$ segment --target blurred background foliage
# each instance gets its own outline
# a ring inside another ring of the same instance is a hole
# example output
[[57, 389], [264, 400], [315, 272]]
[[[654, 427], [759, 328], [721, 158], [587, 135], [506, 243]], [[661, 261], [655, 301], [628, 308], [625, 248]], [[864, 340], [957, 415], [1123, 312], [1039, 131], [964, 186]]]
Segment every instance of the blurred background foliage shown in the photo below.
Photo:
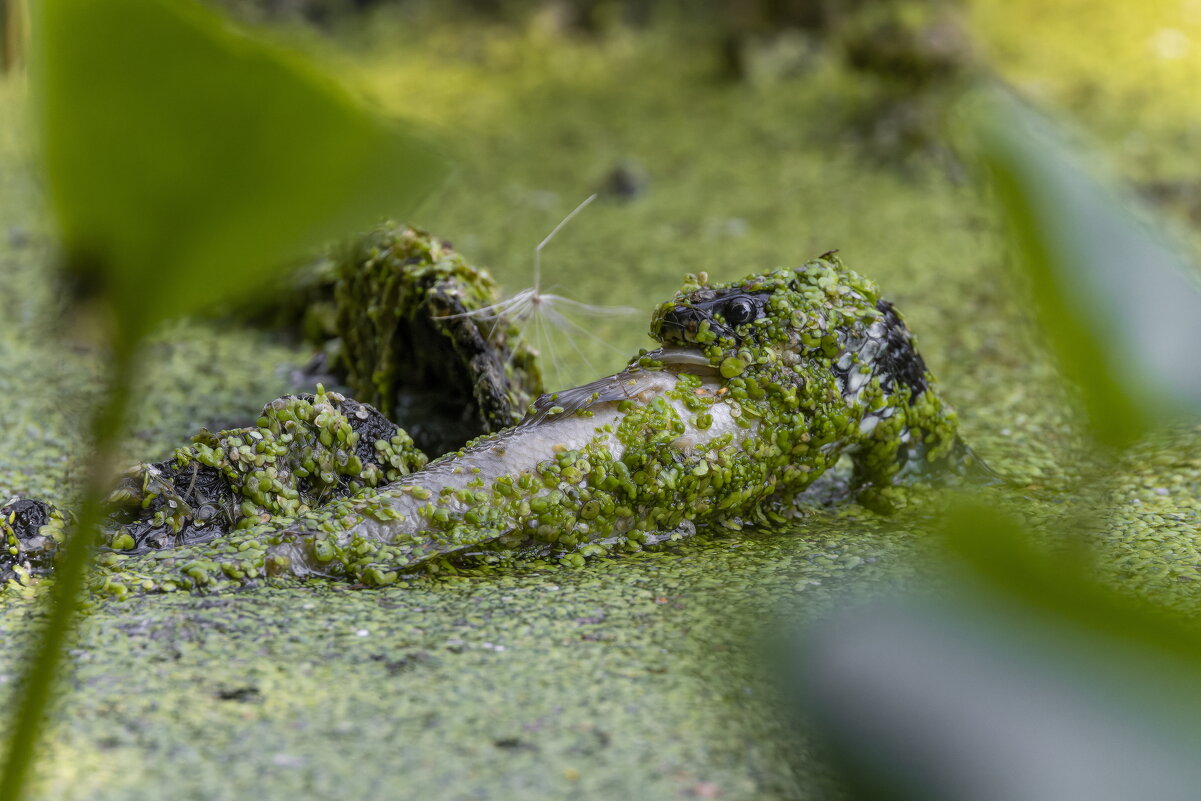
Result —
[[[544, 253], [544, 286], [592, 303], [644, 305], [673, 291], [683, 273], [704, 270], [722, 280], [840, 248], [848, 264], [876, 279], [905, 313], [973, 445], [1011, 484], [944, 518], [939, 494], [896, 522], [882, 522], [818, 502], [795, 527], [747, 539], [722, 581], [690, 596], [687, 576], [677, 596], [705, 613], [676, 609], [660, 630], [712, 637], [729, 649], [736, 620], [775, 606], [787, 631], [799, 631], [786, 677], [809, 715], [809, 732], [779, 760], [760, 726], [772, 713], [726, 687], [698, 696], [654, 695], [654, 678], [629, 703], [652, 703], [670, 728], [621, 732], [642, 754], [646, 737], [665, 765], [710, 764], [710, 774], [631, 771], [650, 797], [807, 797], [814, 791], [883, 798], [1189, 798], [1196, 786], [1197, 711], [1201, 477], [1197, 427], [1140, 404], [1146, 370], [1113, 370], [1104, 382], [1067, 384], [1056, 364], [1073, 358], [1036, 292], [1047, 276], [1065, 281], [1090, 345], [1112, 360], [1113, 308], [1091, 300], [1069, 255], [1031, 260], [1005, 219], [1016, 209], [975, 172], [980, 148], [953, 134], [961, 92], [980, 81], [997, 81], [1068, 122], [1050, 140], [1017, 156], [1070, 170], [1033, 170], [1022, 191], [1056, 197], [1056, 179], [1075, 183], [1102, 210], [1046, 229], [1088, 246], [1093, 234], [1148, 235], [1190, 287], [1201, 240], [1200, 4], [1194, 0], [1125, 3], [1082, 0], [896, 0], [892, 2], [376, 2], [223, 0], [220, 7], [318, 54], [379, 108], [431, 126], [456, 159], [457, 172], [412, 220], [451, 240], [473, 262], [490, 267], [513, 292], [528, 284], [533, 245], [591, 190], [603, 193]], [[51, 329], [62, 307], [38, 271], [47, 243], [36, 189], [22, 168], [21, 3], [5, 0], [4, 62], [13, 76], [1, 83], [0, 208], [7, 228], [6, 277], [17, 290], [0, 299], [0, 311], [24, 328], [0, 339], [14, 375], [50, 364], [44, 386], [9, 394], [9, 414], [34, 417], [37, 426], [3, 433], [4, 490], [63, 500], [79, 463], [59, 456], [77, 442], [78, 405], [94, 391], [95, 352], [54, 350], [28, 333]], [[139, 409], [127, 451], [138, 459], [158, 457], [201, 424], [244, 417], [289, 384], [307, 353], [266, 333], [215, 331], [202, 321], [178, 324], [153, 342], [147, 379], [163, 398]], [[646, 339], [641, 323], [584, 320], [595, 335], [560, 344], [562, 383], [574, 383], [615, 368]], [[634, 761], [618, 744], [604, 758], [546, 757], [545, 788], [579, 789], [561, 768], [576, 760], [614, 776]], [[450, 656], [428, 691], [431, 703], [455, 710], [472, 685]], [[472, 762], [499, 795], [519, 797], [525, 785], [498, 780], [519, 757], [513, 749]], [[71, 755], [118, 787], [103, 753], [81, 734]], [[549, 701], [571, 709], [591, 679], [540, 689]], [[862, 605], [897, 582], [930, 590]], [[39, 397], [63, 391], [76, 402], [44, 415]], [[850, 789], [825, 786], [831, 765], [841, 765]], [[618, 713], [593, 701], [586, 710], [604, 725]], [[1116, 414], [1113, 439], [1098, 448], [1095, 435]], [[594, 567], [602, 580], [643, 568]], [[1127, 361], [1157, 344], [1137, 339]], [[1115, 205], [1100, 191], [1124, 183]], [[685, 647], [658, 639], [669, 659]], [[72, 786], [60, 758], [54, 781]]]

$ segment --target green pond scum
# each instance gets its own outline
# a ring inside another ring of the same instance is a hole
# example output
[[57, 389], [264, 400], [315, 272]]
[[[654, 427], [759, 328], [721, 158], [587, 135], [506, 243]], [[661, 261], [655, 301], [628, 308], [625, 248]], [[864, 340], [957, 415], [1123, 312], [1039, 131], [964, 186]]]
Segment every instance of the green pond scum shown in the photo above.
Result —
[[[632, 553], [592, 557], [578, 570], [538, 556], [453, 569], [366, 590], [344, 579], [230, 579], [219, 564], [252, 563], [236, 548], [253, 538], [247, 528], [207, 543], [136, 554], [102, 553], [95, 581], [125, 600], [94, 594], [76, 640], [53, 731], [39, 754], [33, 799], [86, 799], [391, 797], [521, 799], [720, 798], [724, 801], [841, 798], [821, 751], [792, 739], [753, 635], [846, 606], [846, 594], [896, 585], [930, 587], [929, 552], [945, 492], [914, 483], [906, 508], [886, 517], [850, 500], [850, 466], [844, 462], [801, 494], [799, 515], [785, 524], [699, 527], [696, 537]], [[407, 117], [420, 115], [461, 146], [457, 171], [419, 218], [511, 288], [527, 285], [531, 249], [570, 205], [624, 159], [639, 165], [647, 181], [635, 198], [602, 198], [554, 243], [543, 277], [590, 304], [645, 306], [671, 298], [683, 273], [704, 271], [721, 283], [841, 247], [845, 262], [876, 280], [920, 338], [921, 353], [959, 415], [960, 433], [999, 473], [1020, 485], [1011, 510], [1044, 539], [1089, 517], [1097, 568], [1118, 587], [1165, 600], [1194, 616], [1201, 607], [1201, 430], [1173, 431], [1105, 465], [1100, 499], [1079, 497], [1086, 450], [1068, 389], [1044, 350], [1021, 287], [1009, 280], [1007, 240], [977, 188], [916, 161], [903, 170], [870, 158], [841, 124], [864, 84], [838, 64], [754, 89], [711, 81], [715, 59], [663, 31], [563, 37], [468, 24], [430, 33], [405, 22], [345, 49], [346, 63], [370, 80], [372, 96]], [[1134, 178], [1196, 185], [1200, 179], [1195, 111], [1198, 60], [1157, 56], [1164, 32], [1200, 36], [1175, 5], [981, 0], [962, 9], [983, 60], [1021, 90], [1068, 110]], [[87, 446], [77, 424], [98, 392], [98, 354], [63, 345], [60, 303], [46, 268], [53, 257], [25, 140], [22, 81], [1, 83], [0, 194], [0, 357], [4, 416], [0, 431], [0, 503], [17, 494], [71, 509]], [[197, 320], [163, 331], [150, 346], [123, 464], [161, 463], [198, 431], [253, 427], [266, 400], [326, 388], [376, 405], [336, 376], [297, 376], [313, 351], [272, 331]], [[569, 385], [619, 371], [645, 341], [641, 325], [601, 318], [588, 331], [622, 351], [610, 360], [592, 338], [576, 342], [595, 368], [572, 358]], [[42, 618], [38, 583], [4, 592], [2, 675], [14, 676]], [[185, 569], [210, 580], [203, 591], [149, 593], [142, 587], [194, 586]], [[392, 418], [418, 440], [418, 414]], [[15, 699], [20, 683], [8, 680], [0, 688]]]
[[356, 400], [373, 406], [390, 419], [403, 419], [420, 449], [440, 454], [479, 434], [503, 429], [519, 421], [529, 403], [543, 391], [535, 354], [511, 319], [500, 317], [478, 326], [463, 313], [485, 307], [499, 300], [499, 288], [490, 274], [471, 265], [446, 241], [408, 226], [387, 223], [358, 236], [255, 301], [245, 314], [271, 326], [298, 330], [306, 340], [321, 348], [320, 366], [344, 383]]
[[[214, 433], [203, 431], [164, 463], [139, 465], [125, 474], [115, 492], [96, 588], [114, 594], [318, 575], [373, 586], [389, 585], [405, 574], [493, 568], [516, 559], [554, 560], [578, 568], [587, 557], [634, 551], [690, 535], [700, 526], [727, 529], [786, 523], [797, 515], [796, 497], [846, 455], [853, 464], [849, 490], [868, 507], [886, 514], [905, 501], [896, 484], [903, 477], [988, 473], [957, 435], [955, 413], [943, 402], [902, 318], [873, 284], [828, 254], [812, 262], [723, 284], [690, 274], [683, 288], [654, 312], [650, 333], [663, 347], [638, 353], [621, 373], [538, 399], [516, 425], [482, 436], [430, 463], [408, 435], [372, 407], [319, 387], [316, 395], [287, 396], [267, 404], [254, 426]], [[489, 388], [512, 385], [512, 376], [492, 373], [518, 335], [511, 323], [456, 318], [457, 329], [438, 328], [446, 314], [487, 305], [494, 296], [489, 280], [431, 238], [408, 229], [394, 229], [359, 252], [360, 270], [341, 269], [336, 291], [358, 299], [376, 339], [360, 345], [373, 365], [389, 360], [403, 327], [405, 346], [439, 337], [444, 345], [476, 344], [458, 363]], [[48, 566], [64, 525], [60, 513], [22, 501], [3, 510], [14, 582]], [[341, 322], [340, 361], [354, 365], [355, 331], [350, 319]], [[395, 397], [399, 377], [372, 369], [377, 399]], [[459, 389], [482, 408], [501, 395], [473, 393], [469, 384]], [[443, 366], [449, 359], [445, 347], [431, 347], [431, 357]], [[450, 406], [462, 406], [451, 384], [445, 388]], [[489, 344], [487, 326], [505, 333]]]

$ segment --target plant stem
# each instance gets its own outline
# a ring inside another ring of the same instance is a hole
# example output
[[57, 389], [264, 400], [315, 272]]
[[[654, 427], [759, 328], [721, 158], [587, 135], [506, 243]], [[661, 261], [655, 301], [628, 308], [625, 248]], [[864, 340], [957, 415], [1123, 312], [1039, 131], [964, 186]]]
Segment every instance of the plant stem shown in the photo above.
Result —
[[15, 70], [23, 61], [27, 31], [27, 26], [24, 11], [24, 0], [0, 0], [0, 73], [7, 73]]
[[22, 682], [15, 687], [20, 694], [13, 702], [12, 726], [0, 780], [0, 801], [17, 801], [21, 798], [37, 746], [48, 715], [47, 710], [63, 658], [65, 642], [77, 623], [79, 599], [93, 555], [97, 529], [104, 513], [105, 499], [111, 490], [121, 432], [129, 400], [135, 348], [118, 346], [111, 362], [108, 391], [92, 417], [93, 452], [89, 465], [77, 524], [66, 537], [55, 563], [54, 579], [47, 598], [47, 617], [42, 635], [31, 647]]

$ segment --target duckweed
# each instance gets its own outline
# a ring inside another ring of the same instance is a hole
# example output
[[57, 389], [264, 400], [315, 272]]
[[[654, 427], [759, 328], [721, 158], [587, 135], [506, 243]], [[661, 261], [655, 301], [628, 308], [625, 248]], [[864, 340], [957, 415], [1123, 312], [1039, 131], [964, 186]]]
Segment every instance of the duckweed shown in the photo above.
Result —
[[387, 222], [334, 250], [329, 258], [308, 271], [298, 285], [281, 288], [274, 296], [275, 310], [256, 310], [256, 316], [296, 329], [324, 351], [324, 366], [343, 381], [357, 400], [374, 406], [390, 419], [411, 418], [413, 436], [423, 451], [443, 453], [480, 434], [501, 430], [518, 422], [531, 401], [543, 391], [535, 353], [526, 343], [518, 326], [504, 315], [467, 316], [499, 301], [499, 288], [489, 273], [470, 264], [448, 243], [424, 231]]
[[[106, 545], [134, 553], [100, 570], [95, 589], [112, 594], [319, 575], [375, 586], [395, 583], [403, 574], [501, 569], [515, 559], [556, 561], [566, 567], [679, 539], [708, 523], [728, 530], [795, 517], [795, 497], [846, 454], [854, 464], [852, 487], [867, 505], [885, 512], [905, 502], [893, 485], [901, 475], [941, 469], [964, 472], [976, 462], [957, 437], [955, 413], [941, 400], [901, 318], [871, 282], [827, 256], [799, 267], [714, 285], [691, 277], [682, 291], [655, 311], [650, 333], [666, 347], [634, 356], [624, 372], [587, 386], [539, 399], [521, 425], [477, 439], [430, 464], [401, 429], [363, 431], [355, 422], [375, 411], [332, 392], [285, 398], [268, 405], [254, 428], [200, 434], [165, 466], [140, 465], [128, 474], [113, 496], [141, 522], [114, 529]], [[197, 531], [224, 519], [232, 531], [179, 549], [171, 560], [148, 550], [197, 537]], [[214, 473], [228, 486], [228, 496], [200, 496]], [[680, 349], [705, 356], [679, 359]]]

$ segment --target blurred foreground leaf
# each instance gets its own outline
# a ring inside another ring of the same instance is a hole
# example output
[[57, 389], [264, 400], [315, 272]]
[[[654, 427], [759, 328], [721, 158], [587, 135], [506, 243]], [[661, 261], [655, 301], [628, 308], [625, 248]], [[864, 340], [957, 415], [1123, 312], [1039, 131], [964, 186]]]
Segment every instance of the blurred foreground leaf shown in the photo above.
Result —
[[33, 82], [42, 139], [42, 160], [52, 207], [73, 269], [92, 273], [83, 279], [113, 302], [121, 338], [132, 341], [160, 319], [187, 313], [251, 287], [286, 260], [380, 215], [406, 213], [443, 171], [443, 162], [428, 146], [368, 112], [347, 93], [299, 57], [242, 34], [211, 11], [189, 0], [46, 0], [35, 4]]
[[68, 266], [96, 304], [110, 311], [108, 391], [94, 406], [91, 429], [93, 448], [76, 526], [59, 550], [43, 633], [32, 649], [9, 719], [7, 754], [0, 780], [0, 801], [11, 801], [22, 796], [69, 634], [117, 463], [121, 429], [138, 369], [137, 345], [156, 322], [200, 309], [257, 284], [289, 258], [382, 214], [406, 212], [443, 170], [432, 150], [376, 117], [303, 60], [238, 33], [212, 12], [187, 0], [44, 0], [34, 5], [32, 83], [40, 129], [42, 166]]
[[1032, 534], [999, 509], [981, 502], [962, 503], [951, 509], [944, 524], [946, 551], [952, 572], [968, 586], [1006, 598], [1008, 602], [1025, 608], [1031, 615], [1099, 637], [1120, 640], [1140, 650], [1184, 663], [1201, 678], [1201, 628], [1189, 626], [1179, 612], [1135, 596], [1124, 594], [1098, 581], [1092, 573], [1094, 555], [1082, 545], [1076, 531], [1056, 542], [1054, 551], [1041, 547]]
[[1201, 722], [1201, 641], [1196, 630], [1163, 611], [1119, 596], [1035, 549], [1025, 531], [984, 507], [971, 507], [950, 518], [957, 564], [950, 587], [936, 596], [895, 598], [836, 616], [803, 634], [796, 667], [808, 718], [840, 760], [857, 797], [957, 801], [1117, 801], [1130, 798], [1193, 799], [1201, 782]]
[[1002, 207], [1011, 222], [1023, 265], [1031, 280], [1039, 318], [1064, 373], [1080, 386], [1095, 438], [1111, 446], [1125, 446], [1168, 417], [1201, 409], [1201, 297], [1201, 291], [1188, 258], [1164, 234], [1131, 213], [1139, 206], [1131, 195], [1100, 174], [1096, 165], [1084, 165], [1063, 133], [1017, 101], [997, 94], [983, 102], [975, 119], [984, 162], [993, 175]]

